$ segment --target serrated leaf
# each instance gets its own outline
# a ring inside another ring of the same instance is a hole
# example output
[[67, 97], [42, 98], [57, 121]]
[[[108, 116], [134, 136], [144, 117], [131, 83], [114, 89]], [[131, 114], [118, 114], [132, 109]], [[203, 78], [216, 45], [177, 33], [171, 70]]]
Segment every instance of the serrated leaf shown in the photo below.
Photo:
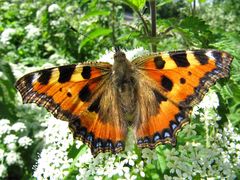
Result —
[[89, 33], [81, 42], [79, 46], [79, 51], [90, 41], [91, 41], [100, 36], [105, 36], [111, 33], [112, 31], [111, 29], [103, 28], [98, 28], [94, 30]]

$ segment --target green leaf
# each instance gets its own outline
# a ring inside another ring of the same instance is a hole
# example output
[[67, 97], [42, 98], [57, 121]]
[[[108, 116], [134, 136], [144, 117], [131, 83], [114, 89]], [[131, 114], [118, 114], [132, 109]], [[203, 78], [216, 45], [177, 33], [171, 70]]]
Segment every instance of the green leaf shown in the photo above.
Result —
[[3, 72], [11, 83], [13, 85], [15, 82], [15, 78], [13, 74], [12, 70], [9, 64], [7, 63], [1, 63], [0, 71], [4, 71]]
[[81, 21], [88, 19], [92, 17], [99, 16], [106, 16], [110, 14], [110, 11], [106, 11], [100, 10], [98, 11], [94, 10], [96, 11], [92, 11], [85, 14], [80, 20]]
[[171, 3], [173, 1], [171, 0], [161, 0], [159, 3], [158, 1], [156, 7], [159, 8], [166, 4]]
[[93, 40], [100, 36], [105, 36], [111, 33], [112, 31], [112, 30], [105, 28], [98, 28], [92, 31], [86, 36], [85, 37], [81, 42], [79, 46], [79, 52], [82, 48], [83, 47], [88, 43], [88, 42]]
[[122, 4], [123, 3], [129, 6], [133, 9], [139, 11], [145, 6], [146, 2], [146, 0], [122, 0]]

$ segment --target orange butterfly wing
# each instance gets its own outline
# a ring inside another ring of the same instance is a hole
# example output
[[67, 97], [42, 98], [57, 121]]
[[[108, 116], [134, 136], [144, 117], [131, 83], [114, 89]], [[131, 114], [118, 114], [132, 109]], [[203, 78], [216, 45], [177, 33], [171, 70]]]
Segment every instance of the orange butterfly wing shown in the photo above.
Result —
[[107, 119], [101, 112], [109, 109], [115, 112], [110, 112], [117, 116], [118, 112], [119, 111], [111, 109], [115, 107], [110, 100], [104, 109], [100, 109], [100, 103], [107, 100], [108, 98], [113, 99], [110, 95], [106, 95], [106, 91], [104, 87], [109, 83], [111, 69], [111, 65], [107, 63], [87, 63], [85, 64], [71, 65], [56, 67], [30, 73], [24, 76], [17, 81], [16, 86], [22, 96], [24, 103], [35, 103], [40, 106], [44, 107], [53, 114], [56, 118], [69, 121], [69, 128], [73, 131], [74, 137], [80, 139], [85, 142], [90, 146], [93, 155], [103, 152], [110, 151], [114, 153], [124, 149], [125, 130], [119, 119], [115, 118], [114, 121], [111, 119]]
[[136, 129], [137, 142], [138, 146], [144, 148], [144, 147], [155, 148], [158, 144], [165, 143], [170, 143], [174, 145], [176, 144], [176, 134], [181, 127], [189, 121], [189, 116], [193, 106], [200, 102], [203, 97], [208, 90], [209, 87], [215, 83], [217, 79], [227, 77], [229, 73], [229, 67], [233, 58], [228, 53], [214, 50], [199, 50], [195, 51], [179, 51], [155, 54], [138, 58], [132, 62], [139, 68], [139, 72], [143, 77], [148, 79], [152, 87], [152, 94], [154, 94], [155, 100], [159, 104], [157, 113], [150, 115], [148, 119], [141, 121]]

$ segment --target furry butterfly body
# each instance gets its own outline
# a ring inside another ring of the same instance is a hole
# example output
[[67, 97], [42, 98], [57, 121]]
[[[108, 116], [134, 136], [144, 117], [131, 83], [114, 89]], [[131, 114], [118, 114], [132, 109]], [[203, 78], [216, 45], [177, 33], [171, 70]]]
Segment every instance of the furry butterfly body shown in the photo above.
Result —
[[101, 152], [108, 152], [117, 153], [124, 149], [126, 136], [129, 126], [133, 127], [135, 133], [137, 145], [142, 148], [155, 148], [158, 144], [167, 143], [176, 144], [176, 134], [181, 127], [189, 121], [189, 116], [194, 105], [200, 102], [210, 86], [215, 83], [217, 79], [227, 77], [232, 58], [228, 53], [214, 50], [198, 50], [196, 51], [181, 51], [157, 53], [148, 55], [134, 59], [132, 62], [128, 61], [124, 53], [120, 51], [116, 51], [113, 65], [106, 63], [89, 63], [57, 67], [34, 72], [24, 76], [17, 81], [16, 86], [26, 103], [35, 103], [48, 109], [56, 118], [68, 121], [74, 137], [80, 139], [90, 146], [93, 156]]

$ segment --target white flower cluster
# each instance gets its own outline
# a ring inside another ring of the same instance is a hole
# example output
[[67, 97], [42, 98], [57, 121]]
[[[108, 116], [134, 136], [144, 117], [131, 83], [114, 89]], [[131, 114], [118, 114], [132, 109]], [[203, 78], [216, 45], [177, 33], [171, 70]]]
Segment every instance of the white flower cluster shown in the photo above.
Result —
[[[204, 122], [204, 126], [206, 130], [206, 144], [197, 143], [193, 142], [189, 142], [183, 146], [179, 146], [179, 150], [173, 149], [165, 152], [167, 161], [168, 161], [167, 165], [170, 170], [171, 176], [165, 175], [164, 178], [167, 179], [176, 179], [180, 178], [187, 179], [194, 179], [195, 177], [208, 178], [219, 178], [223, 177], [227, 178], [232, 179], [236, 178], [236, 171], [240, 171], [239, 161], [240, 163], [240, 135], [235, 132], [229, 123], [227, 127], [222, 131], [218, 127], [217, 122], [221, 118], [216, 114], [215, 109], [219, 104], [217, 95], [213, 92], [209, 92], [207, 96], [203, 100], [194, 110], [194, 116], [201, 114], [200, 115], [200, 120]], [[209, 137], [209, 129], [213, 127], [217, 128], [216, 129], [217, 133]], [[195, 128], [196, 126], [192, 127]]]
[[[46, 179], [50, 178], [55, 179], [62, 179], [68, 175], [70, 170], [74, 168], [78, 170], [78, 174], [75, 179], [86, 179], [92, 177], [97, 178], [106, 177], [110, 178], [116, 175], [123, 177], [127, 179], [136, 179], [139, 174], [144, 178], [145, 174], [143, 170], [145, 162], [150, 163], [152, 158], [157, 157], [151, 152], [146, 151], [146, 154], [143, 150], [143, 160], [139, 161], [138, 157], [133, 150], [116, 155], [106, 154], [101, 154], [96, 157], [98, 158], [93, 158], [89, 148], [86, 149], [86, 152], [78, 156], [74, 160], [68, 157], [68, 151], [73, 145], [73, 140], [72, 135], [69, 130], [67, 122], [57, 120], [51, 116], [43, 126], [47, 127], [44, 133], [45, 135], [45, 147], [41, 153], [34, 173], [34, 177], [38, 179]], [[76, 141], [78, 145], [77, 148], [82, 147], [82, 142]]]
[[7, 45], [11, 43], [9, 42], [14, 34], [16, 33], [16, 30], [12, 28], [6, 28], [1, 34], [0, 38], [0, 42], [4, 45]]
[[48, 12], [51, 13], [53, 13], [60, 10], [60, 8], [58, 4], [51, 4], [48, 8]]
[[23, 161], [22, 161], [20, 152], [18, 150], [19, 147], [25, 148], [25, 149], [29, 147], [32, 143], [32, 139], [26, 136], [22, 136], [21, 133], [23, 133], [26, 129], [26, 127], [24, 123], [20, 122], [18, 122], [12, 125], [8, 119], [0, 119], [0, 145], [1, 143], [0, 152], [0, 178], [4, 178], [7, 174], [7, 170], [8, 166], [10, 166], [14, 164], [21, 166], [23, 165]]
[[11, 7], [11, 3], [7, 2], [4, 2], [2, 5], [1, 9], [4, 10], [9, 10]]
[[68, 128], [68, 123], [63, 121], [58, 120], [51, 116], [52, 117], [47, 117], [46, 123], [43, 123], [42, 126], [47, 128], [44, 132], [45, 143], [45, 147], [42, 151], [38, 160], [38, 162], [36, 168], [34, 172], [34, 176], [38, 179], [49, 179], [47, 178], [56, 179], [63, 179], [68, 173], [68, 168], [69, 168], [72, 161], [72, 159], [68, 159], [68, 149], [73, 143], [73, 139], [69, 129]]
[[[89, 150], [84, 154], [79, 157], [76, 162], [75, 167], [79, 170], [78, 174], [76, 178], [80, 180], [81, 179], [87, 179], [92, 178], [96, 179], [109, 178], [113, 178], [113, 176], [118, 176], [124, 179], [131, 179], [144, 178], [145, 176], [144, 167], [147, 163], [151, 163], [155, 157], [157, 157], [154, 151], [147, 150], [142, 152], [143, 156], [142, 155], [142, 160], [139, 160], [139, 158], [135, 151], [133, 149], [122, 152], [116, 155], [106, 153], [104, 154], [100, 154], [95, 158], [93, 158]], [[153, 159], [153, 154], [155, 154], [154, 158]]]
[[[240, 134], [237, 133], [230, 122], [229, 123], [228, 125], [224, 127], [223, 131], [219, 131], [216, 135], [216, 142], [214, 143], [220, 143], [221, 145], [222, 150], [223, 148], [222, 155], [225, 159], [224, 161], [228, 163], [231, 163], [231, 167], [236, 169], [240, 170]], [[227, 150], [224, 151], [224, 148], [225, 149]]]
[[[60, 17], [56, 20], [52, 20], [50, 21], [50, 25], [54, 27], [59, 27], [60, 25], [65, 23], [65, 18], [64, 17]], [[63, 35], [63, 34], [62, 33], [62, 35]]]
[[49, 57], [49, 60], [52, 62], [54, 62], [58, 65], [63, 65], [67, 63], [69, 61], [65, 59], [62, 55], [56, 53], [52, 55]]
[[25, 28], [25, 29], [27, 33], [26, 38], [29, 39], [33, 39], [39, 36], [40, 36], [40, 28], [37, 27], [31, 23], [32, 24], [27, 25]]

